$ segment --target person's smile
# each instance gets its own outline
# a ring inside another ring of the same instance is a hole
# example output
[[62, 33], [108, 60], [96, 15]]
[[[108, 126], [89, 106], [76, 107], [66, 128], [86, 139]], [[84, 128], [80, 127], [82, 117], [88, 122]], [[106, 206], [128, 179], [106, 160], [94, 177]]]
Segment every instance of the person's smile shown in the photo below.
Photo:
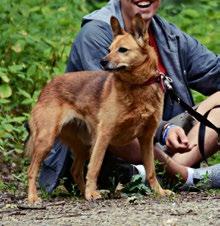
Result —
[[156, 12], [160, 5], [161, 0], [121, 0], [121, 5], [123, 16], [127, 29], [129, 29], [130, 25], [130, 21], [131, 21], [135, 14], [139, 13], [145, 21], [146, 22], [150, 21], [152, 17], [156, 14]]
[[138, 1], [133, 1], [133, 2], [137, 7], [142, 8], [147, 8], [151, 6], [152, 2], [153, 1], [140, 0], [136, 0]]

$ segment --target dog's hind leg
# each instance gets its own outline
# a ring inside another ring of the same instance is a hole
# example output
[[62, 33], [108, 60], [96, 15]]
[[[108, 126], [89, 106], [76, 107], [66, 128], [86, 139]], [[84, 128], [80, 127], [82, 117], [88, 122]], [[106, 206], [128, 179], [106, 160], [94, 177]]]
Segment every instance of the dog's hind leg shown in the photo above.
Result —
[[33, 203], [37, 201], [40, 201], [40, 199], [38, 198], [36, 186], [36, 180], [41, 163], [45, 157], [46, 157], [50, 150], [55, 139], [55, 136], [51, 135], [49, 129], [47, 133], [45, 130], [39, 132], [34, 141], [33, 148], [33, 153], [31, 163], [28, 170], [28, 199], [29, 203]]
[[28, 199], [29, 203], [33, 203], [39, 200], [37, 193], [36, 180], [41, 163], [50, 151], [59, 130], [59, 123], [60, 109], [59, 111], [54, 108], [52, 113], [51, 109], [45, 108], [40, 107], [34, 109], [36, 110], [32, 112], [32, 116], [30, 121], [31, 137], [29, 146], [32, 147], [31, 154], [32, 158], [31, 163], [28, 170]]
[[86, 158], [80, 155], [76, 154], [75, 154], [73, 163], [71, 171], [74, 181], [78, 186], [82, 195], [86, 194], [85, 193], [85, 185], [84, 172], [84, 168], [85, 160]]
[[71, 172], [74, 181], [78, 186], [82, 195], [83, 194], [85, 193], [85, 188], [84, 169], [84, 165], [85, 161], [89, 158], [89, 151], [90, 147], [87, 145], [83, 144], [82, 140], [78, 137], [80, 128], [78, 128], [76, 124], [72, 123], [65, 125], [61, 132], [60, 136], [61, 140], [69, 146], [72, 151], [73, 155], [73, 162]]

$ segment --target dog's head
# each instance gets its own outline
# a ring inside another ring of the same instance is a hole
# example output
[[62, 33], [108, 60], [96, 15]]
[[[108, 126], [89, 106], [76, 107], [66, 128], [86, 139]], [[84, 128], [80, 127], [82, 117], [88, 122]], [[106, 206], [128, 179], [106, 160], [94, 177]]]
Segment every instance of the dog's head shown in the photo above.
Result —
[[[105, 70], [112, 71], [123, 80], [126, 80], [133, 83], [141, 83], [146, 80], [146, 76], [150, 77], [153, 70], [154, 74], [157, 69], [157, 62], [156, 55], [152, 47], [149, 46], [147, 28], [145, 22], [142, 18], [140, 14], [136, 14], [132, 21], [131, 33], [129, 33], [122, 29], [118, 21], [115, 17], [111, 17], [111, 25], [113, 33], [114, 39], [112, 43], [109, 48], [109, 54], [101, 60], [101, 64]], [[128, 78], [128, 72], [132, 77]], [[124, 77], [126, 74], [126, 78]], [[137, 72], [140, 71], [140, 73]]]

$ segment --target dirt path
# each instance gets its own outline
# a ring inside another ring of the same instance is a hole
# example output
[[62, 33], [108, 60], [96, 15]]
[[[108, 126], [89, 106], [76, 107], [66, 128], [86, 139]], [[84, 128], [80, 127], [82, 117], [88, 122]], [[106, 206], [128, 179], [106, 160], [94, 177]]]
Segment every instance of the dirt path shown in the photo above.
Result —
[[61, 198], [61, 197], [52, 199], [49, 201], [45, 201], [42, 209], [23, 209], [17, 205], [17, 200], [13, 200], [13, 197], [9, 197], [5, 194], [0, 194], [0, 225], [81, 225], [161, 225], [194, 225], [198, 226], [216, 225], [220, 225], [220, 195], [208, 195], [204, 193], [191, 193], [182, 193], [171, 199], [160, 199], [153, 197], [148, 197], [111, 199], [94, 202], [88, 202], [81, 199], [75, 200], [71, 197]]

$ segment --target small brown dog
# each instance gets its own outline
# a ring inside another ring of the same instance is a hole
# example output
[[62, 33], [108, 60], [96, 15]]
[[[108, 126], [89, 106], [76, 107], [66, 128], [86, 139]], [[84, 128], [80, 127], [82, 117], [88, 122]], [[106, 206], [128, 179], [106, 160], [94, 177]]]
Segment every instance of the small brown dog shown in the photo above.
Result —
[[[127, 33], [121, 28], [117, 19], [113, 17], [111, 19], [111, 24], [114, 36], [114, 40], [110, 47], [110, 53], [100, 62], [107, 71], [99, 71], [93, 72], [89, 71], [70, 73], [66, 76], [60, 76], [55, 78], [45, 86], [40, 95], [38, 102], [32, 111], [29, 123], [31, 132], [27, 145], [28, 152], [32, 155], [32, 159], [28, 172], [29, 184], [28, 197], [29, 203], [34, 203], [39, 199], [37, 193], [36, 184], [36, 179], [39, 169], [41, 163], [48, 153], [56, 138], [58, 137], [65, 143], [69, 145], [74, 153], [74, 161], [72, 171], [74, 181], [78, 184], [81, 191], [87, 200], [94, 200], [100, 198], [100, 194], [97, 190], [97, 180], [106, 150], [109, 145], [116, 146], [122, 146], [131, 142], [134, 138], [138, 138], [143, 156], [143, 161], [147, 174], [147, 179], [152, 189], [160, 195], [168, 195], [172, 192], [168, 190], [163, 190], [156, 179], [154, 163], [153, 146], [153, 139], [156, 129], [161, 118], [164, 95], [161, 86], [161, 79], [157, 70], [157, 58], [153, 48], [149, 46], [145, 22], [140, 15], [136, 15], [132, 22], [132, 33]], [[85, 122], [90, 139], [85, 139], [81, 133], [77, 131], [74, 121], [76, 118]], [[85, 185], [83, 174], [83, 167], [85, 160], [90, 158]]]

